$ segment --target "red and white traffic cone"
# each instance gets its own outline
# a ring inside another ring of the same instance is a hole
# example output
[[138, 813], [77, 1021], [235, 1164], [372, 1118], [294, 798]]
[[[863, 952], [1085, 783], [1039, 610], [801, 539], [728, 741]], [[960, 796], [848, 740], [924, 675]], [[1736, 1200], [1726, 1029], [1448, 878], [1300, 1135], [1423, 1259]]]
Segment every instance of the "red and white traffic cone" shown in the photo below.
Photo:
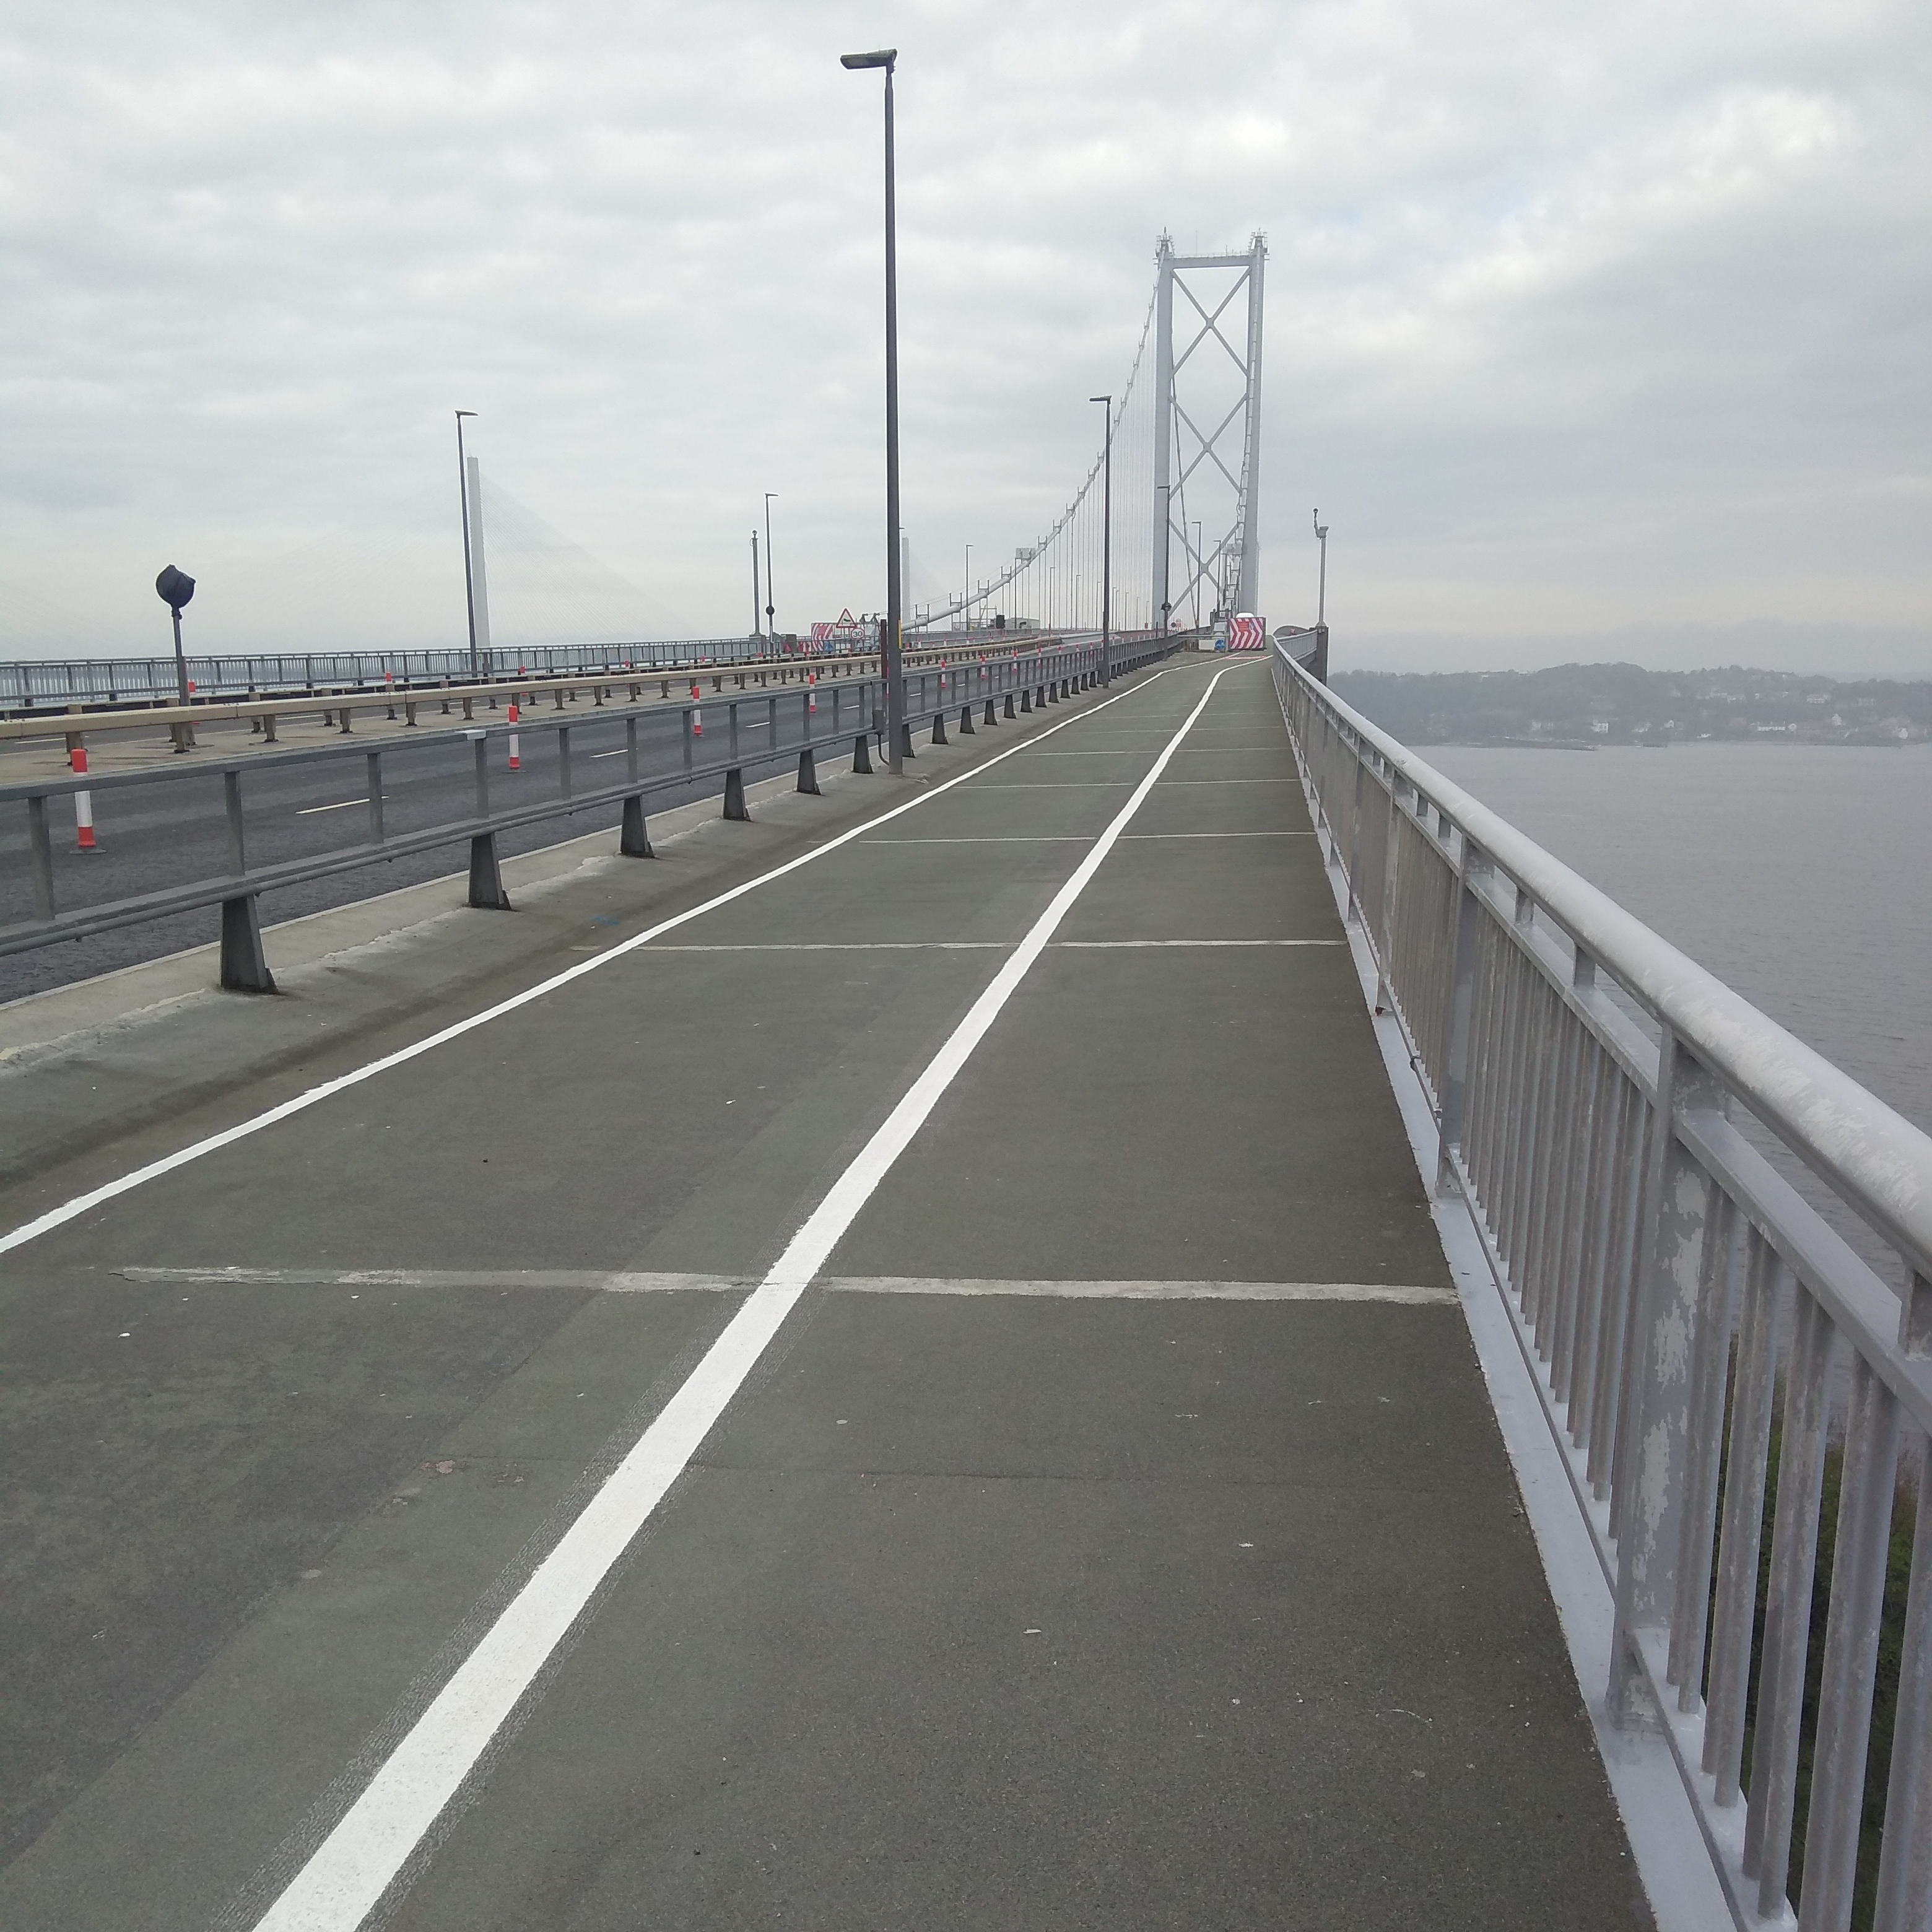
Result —
[[692, 716], [692, 732], [694, 736], [701, 736], [703, 730], [701, 709], [697, 708], [700, 694], [698, 682], [694, 680], [691, 688], [691, 694], [694, 704]]
[[[83, 790], [74, 794], [77, 826], [78, 850], [85, 852], [97, 850], [90, 791]], [[76, 746], [70, 754], [70, 767], [76, 775], [86, 776], [88, 770], [87, 754], [84, 747]]]
[[817, 710], [815, 687], [817, 681], [817, 673], [808, 673], [808, 681], [810, 689], [808, 704], [808, 712], [815, 715]]
[[508, 706], [507, 720], [512, 728], [508, 740], [508, 770], [513, 772], [520, 770], [519, 736], [514, 728], [519, 722], [520, 711], [517, 703], [513, 700]]

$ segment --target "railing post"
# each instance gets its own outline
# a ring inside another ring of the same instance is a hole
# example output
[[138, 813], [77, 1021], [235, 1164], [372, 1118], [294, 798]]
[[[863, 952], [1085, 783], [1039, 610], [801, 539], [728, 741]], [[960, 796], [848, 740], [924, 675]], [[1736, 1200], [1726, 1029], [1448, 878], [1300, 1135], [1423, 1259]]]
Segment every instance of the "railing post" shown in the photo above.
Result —
[[[256, 992], [274, 992], [275, 986], [266, 962], [260, 934], [257, 897], [254, 892], [243, 892], [222, 901], [219, 983], [224, 989]], [[245, 840], [240, 773], [231, 769], [223, 774], [230, 872], [238, 880], [246, 872]]]
[[1445, 1043], [1444, 1064], [1435, 1081], [1438, 1100], [1438, 1151], [1436, 1185], [1437, 1198], [1450, 1198], [1458, 1192], [1454, 1160], [1466, 1132], [1472, 1046], [1474, 988], [1483, 912], [1478, 884], [1489, 870], [1486, 856], [1465, 836], [1451, 903], [1451, 964], [1442, 1037]]
[[560, 727], [556, 734], [559, 744], [560, 797], [567, 800], [572, 796], [572, 771], [569, 726]]
[[1390, 972], [1394, 942], [1400, 847], [1399, 833], [1402, 816], [1400, 794], [1401, 782], [1393, 770], [1390, 770], [1383, 872], [1383, 900], [1377, 949], [1378, 982], [1376, 1006], [1378, 1013], [1391, 1010], [1394, 1004]]
[[385, 834], [380, 752], [371, 752], [366, 754], [369, 838], [370, 843], [380, 845], [384, 842]]
[[1660, 1043], [1656, 1092], [1640, 1223], [1640, 1240], [1629, 1307], [1611, 1527], [1617, 1544], [1616, 1624], [1607, 1702], [1612, 1722], [1620, 1728], [1653, 1724], [1637, 1643], [1641, 1633], [1667, 1631], [1676, 1607], [1676, 1580], [1689, 1461], [1693, 1361], [1714, 1186], [1677, 1137], [1675, 1122], [1690, 1106], [1716, 1107], [1719, 1097], [1714, 1084], [1666, 1025]]
[[[476, 832], [471, 838], [468, 905], [478, 909], [508, 910], [510, 905], [502, 883], [494, 832], [486, 829]], [[476, 814], [479, 824], [486, 826], [490, 815], [487, 736], [480, 730], [469, 734], [474, 742]]]
[[52, 921], [56, 914], [51, 845], [46, 819], [46, 801], [43, 795], [27, 800], [35, 916], [43, 921]]

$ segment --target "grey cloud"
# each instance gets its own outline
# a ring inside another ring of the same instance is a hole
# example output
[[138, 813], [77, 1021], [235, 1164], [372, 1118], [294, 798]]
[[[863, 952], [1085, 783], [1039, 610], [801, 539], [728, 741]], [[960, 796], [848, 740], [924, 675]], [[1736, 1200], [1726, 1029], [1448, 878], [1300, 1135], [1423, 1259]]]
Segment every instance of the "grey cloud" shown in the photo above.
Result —
[[[1932, 303], [1932, 22], [1908, 5], [1321, 4], [740, 4], [22, 8], [0, 30], [0, 540], [15, 590], [0, 607], [0, 651], [158, 648], [153, 572], [172, 556], [202, 579], [195, 620], [206, 644], [454, 641], [463, 622], [449, 410], [474, 406], [485, 474], [604, 564], [598, 611], [634, 584], [639, 626], [692, 634], [743, 628], [746, 533], [773, 488], [784, 622], [879, 602], [878, 83], [837, 68], [843, 47], [898, 43], [908, 527], [939, 584], [965, 541], [1009, 555], [1061, 507], [1092, 457], [1090, 394], [1125, 378], [1163, 226], [1187, 247], [1270, 236], [1263, 500], [1268, 614], [1298, 616], [1312, 593], [1308, 506], [1331, 520], [1331, 614], [1360, 638], [1427, 639], [1480, 655], [1494, 639], [1830, 620], [1902, 638], [1932, 634], [1924, 316]], [[583, 621], [586, 604], [531, 582], [527, 622]]]

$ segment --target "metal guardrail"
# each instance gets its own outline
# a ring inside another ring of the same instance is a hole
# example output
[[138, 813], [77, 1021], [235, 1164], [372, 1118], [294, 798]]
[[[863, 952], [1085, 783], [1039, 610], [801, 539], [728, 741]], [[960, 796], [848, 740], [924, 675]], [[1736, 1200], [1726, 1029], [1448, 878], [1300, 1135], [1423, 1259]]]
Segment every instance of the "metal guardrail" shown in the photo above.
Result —
[[[25, 805], [34, 909], [32, 920], [0, 928], [0, 957], [216, 904], [222, 907], [220, 985], [232, 991], [273, 991], [260, 933], [260, 894], [449, 844], [470, 843], [469, 904], [480, 908], [506, 907], [496, 844], [500, 832], [612, 804], [622, 806], [620, 850], [628, 856], [651, 856], [644, 802], [650, 794], [723, 778], [724, 817], [744, 818], [743, 772], [796, 757], [800, 790], [816, 791], [816, 754], [838, 745], [853, 746], [855, 770], [871, 770], [867, 740], [882, 730], [880, 680], [870, 676], [722, 700], [726, 748], [722, 756], [700, 763], [701, 737], [693, 723], [704, 704], [604, 708], [598, 724], [624, 728], [626, 770], [620, 782], [575, 790], [569, 734], [580, 722], [566, 715], [432, 733], [376, 749], [350, 744], [124, 772], [32, 780], [0, 788], [0, 802]], [[63, 913], [57, 905], [48, 806], [50, 799], [205, 780], [218, 773], [222, 779], [229, 863], [224, 873]], [[260, 868], [250, 866], [244, 782], [259, 773], [356, 759], [366, 768], [368, 836], [356, 844]], [[945, 742], [945, 718], [958, 709], [962, 731], [973, 730], [972, 711], [983, 703], [989, 723], [1000, 699], [1010, 717], [1084, 689], [1102, 676], [1098, 644], [1076, 644], [908, 674], [908, 730], [930, 724], [935, 742]], [[475, 812], [460, 820], [392, 835], [385, 826], [383, 760], [417, 757], [466, 742], [474, 745]], [[560, 788], [556, 797], [493, 810], [490, 797], [489, 746], [515, 734], [557, 735]], [[681, 717], [676, 754], [665, 770], [645, 770], [638, 725]], [[1162, 640], [1115, 640], [1111, 659], [1114, 673], [1137, 668], [1172, 648]], [[799, 734], [782, 742], [781, 707], [797, 710]], [[814, 726], [814, 708], [822, 698], [830, 718]]]
[[[380, 691], [391, 682], [400, 688], [472, 679], [471, 656], [467, 649], [189, 656], [186, 674], [200, 698], [298, 693], [333, 688]], [[776, 658], [770, 639], [746, 638], [497, 648], [479, 653], [482, 681], [506, 681], [524, 676], [620, 675], [627, 671], [687, 669]], [[170, 656], [147, 658], [93, 658], [0, 662], [0, 712], [98, 703], [166, 702], [178, 694], [176, 662]], [[790, 656], [814, 656], [802, 645]]]
[[[623, 680], [626, 677], [750, 668], [811, 668], [876, 658], [876, 647], [774, 650], [769, 639], [737, 638], [494, 650], [481, 652], [476, 677], [467, 650], [190, 656], [184, 661], [194, 703], [327, 696], [346, 692], [369, 698], [468, 685], [477, 688], [565, 679]], [[0, 662], [0, 715], [26, 718], [94, 706], [137, 708], [176, 704], [179, 689], [176, 661], [171, 658]], [[908, 662], [958, 652], [1036, 648], [1052, 639], [982, 631], [949, 640], [908, 641]]]
[[[1924, 1932], [1932, 1923], [1932, 1150], [1931, 1139], [1324, 688], [1279, 644], [1270, 656], [1319, 836], [1380, 973], [1378, 1005], [1397, 1016], [1439, 1122], [1438, 1192], [1465, 1198], [1502, 1286], [1616, 1600], [1617, 1634], [1607, 1704], [1614, 1723], [1664, 1727], [1738, 1924], [1839, 1932], [1859, 1916], [1879, 1932]], [[1899, 1270], [1890, 1286], [1777, 1172], [1739, 1124], [1746, 1115], [1809, 1167]], [[1819, 1545], [1828, 1522], [1832, 1546], [1822, 1645], [1814, 1645]]]
[[[546, 695], [560, 706], [584, 689], [596, 692], [601, 709], [605, 693], [627, 686], [633, 704], [640, 701], [644, 686], [655, 682], [668, 701], [672, 683], [708, 684], [721, 694], [728, 679], [742, 692], [751, 685], [878, 675], [880, 661], [876, 652], [746, 658], [684, 668], [628, 668], [580, 674], [548, 671], [482, 684], [444, 680], [427, 684], [322, 685], [304, 692], [259, 692], [237, 700], [196, 698], [186, 706], [170, 700], [76, 710], [31, 709], [0, 719], [0, 742], [65, 736], [71, 746], [91, 733], [182, 724], [191, 728], [205, 722], [249, 717], [275, 742], [277, 720], [314, 713], [344, 717], [384, 705], [392, 720], [399, 704], [412, 727], [421, 706], [440, 701], [445, 716], [452, 702], [460, 703], [466, 721], [478, 701], [520, 698], [529, 705]], [[908, 672], [950, 665], [961, 656], [956, 650], [906, 650], [902, 662]], [[1082, 638], [1058, 635], [1036, 640], [1025, 655]], [[998, 646], [982, 656], [1014, 654]]]

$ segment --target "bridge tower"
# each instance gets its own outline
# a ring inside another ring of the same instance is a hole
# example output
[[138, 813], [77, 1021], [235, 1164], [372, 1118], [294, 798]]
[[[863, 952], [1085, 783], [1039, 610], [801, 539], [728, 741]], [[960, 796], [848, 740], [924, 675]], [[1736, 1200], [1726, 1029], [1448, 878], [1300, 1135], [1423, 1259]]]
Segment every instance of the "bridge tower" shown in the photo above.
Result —
[[[1265, 236], [1257, 231], [1244, 254], [1178, 256], [1166, 235], [1158, 243], [1153, 521], [1162, 538], [1154, 544], [1151, 603], [1155, 613], [1179, 615], [1204, 590], [1220, 611], [1256, 610], [1259, 593], [1257, 521]], [[1184, 341], [1175, 341], [1175, 293], [1182, 298]], [[1244, 327], [1227, 311], [1245, 293]], [[1174, 568], [1177, 543], [1182, 567]]]

